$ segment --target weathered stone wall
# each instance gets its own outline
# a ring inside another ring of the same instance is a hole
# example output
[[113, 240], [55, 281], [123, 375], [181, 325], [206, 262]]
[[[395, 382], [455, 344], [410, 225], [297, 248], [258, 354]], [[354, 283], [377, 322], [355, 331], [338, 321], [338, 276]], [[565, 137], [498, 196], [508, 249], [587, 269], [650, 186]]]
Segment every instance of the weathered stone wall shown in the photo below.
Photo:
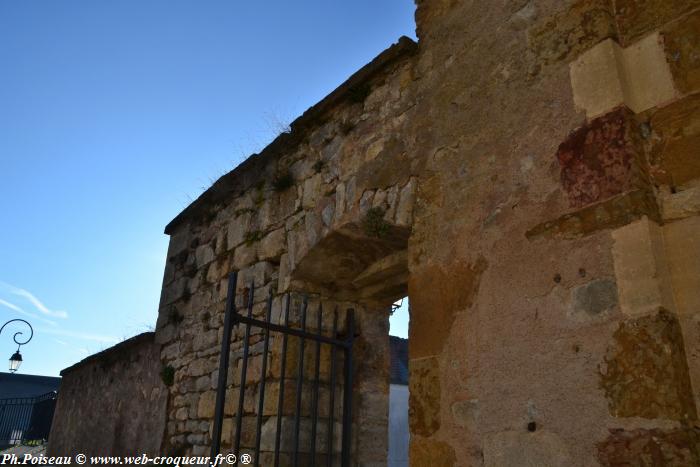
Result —
[[423, 136], [407, 150], [427, 163], [418, 181], [414, 228], [409, 243], [409, 294], [411, 301], [411, 465], [565, 466], [580, 465], [699, 465], [697, 437], [699, 278], [698, 162], [699, 158], [698, 1], [504, 1], [482, 2], [444, 0], [418, 3], [419, 52], [415, 72], [420, 97], [407, 134]]
[[[388, 312], [392, 301], [405, 295], [407, 280], [407, 242], [410, 230], [418, 169], [405, 151], [404, 127], [415, 104], [408, 90], [412, 77], [413, 42], [406, 37], [348, 80], [345, 84], [297, 120], [266, 149], [223, 178], [165, 229], [171, 236], [157, 328], [157, 341], [163, 345], [162, 364], [174, 370], [166, 434], [166, 450], [176, 452], [209, 453], [228, 274], [233, 270], [239, 271], [237, 305], [241, 308], [252, 281], [255, 285], [253, 316], [264, 318], [267, 294], [273, 294], [273, 322], [280, 323], [284, 294], [290, 290], [311, 293], [308, 328], [313, 330], [319, 301], [327, 312], [323, 324], [325, 334], [330, 332], [333, 309], [339, 309], [339, 332], [344, 334], [345, 310], [354, 308], [357, 319], [354, 414], [356, 423], [354, 439], [357, 462], [378, 465], [386, 462], [389, 378], [388, 373]], [[269, 451], [273, 450], [280, 379], [281, 337], [273, 333], [270, 346], [261, 448], [263, 452], [262, 465], [269, 465]], [[253, 448], [255, 441], [255, 414], [260, 391], [263, 337], [260, 330], [253, 328], [241, 438], [244, 449]], [[243, 327], [237, 328], [233, 340], [222, 444], [225, 450], [232, 449], [240, 381]], [[290, 338], [285, 389], [284, 432], [291, 435], [299, 341]], [[323, 346], [319, 417], [327, 418], [329, 350]], [[307, 343], [305, 374], [307, 387], [314, 367], [313, 344]], [[311, 392], [304, 391], [302, 416], [309, 417]], [[294, 303], [290, 323], [300, 326], [299, 305]], [[302, 448], [307, 453], [308, 420], [303, 421]], [[320, 433], [319, 450], [325, 451], [325, 432]], [[282, 452], [290, 452], [292, 443], [282, 441]], [[337, 401], [341, 400], [342, 382], [339, 378]], [[340, 404], [335, 419], [340, 422]]]
[[46, 455], [73, 455], [80, 453], [87, 455], [157, 455], [160, 451], [166, 419], [167, 389], [161, 380], [160, 346], [154, 343], [154, 332], [139, 335], [92, 356], [61, 372], [62, 379]]
[[[499, 0], [486, 2], [438, 0], [417, 2], [418, 46], [402, 39], [293, 124], [291, 130], [215, 184], [166, 228], [171, 237], [157, 329], [164, 365], [174, 369], [165, 442], [167, 450], [201, 453], [208, 451], [228, 271], [240, 270], [239, 295], [256, 279], [256, 316], [263, 316], [264, 299], [271, 290], [278, 311], [283, 293], [290, 290], [310, 292], [329, 307], [356, 308], [360, 320], [356, 385], [356, 465], [383, 465], [386, 461], [386, 326], [388, 303], [408, 291], [411, 303], [410, 346], [411, 465], [451, 466], [698, 465], [697, 403], [700, 397], [700, 256], [700, 117], [698, 43], [700, 4], [695, 0]], [[258, 378], [248, 383], [246, 418], [252, 421]], [[279, 356], [279, 342], [273, 341], [269, 377], [275, 382]], [[233, 343], [232, 369], [238, 365], [242, 335], [238, 330]], [[229, 401], [235, 399], [237, 371], [230, 371]], [[229, 450], [234, 428], [227, 418], [224, 443]], [[244, 427], [245, 447], [251, 447], [250, 428]], [[259, 353], [261, 335], [251, 341]]]

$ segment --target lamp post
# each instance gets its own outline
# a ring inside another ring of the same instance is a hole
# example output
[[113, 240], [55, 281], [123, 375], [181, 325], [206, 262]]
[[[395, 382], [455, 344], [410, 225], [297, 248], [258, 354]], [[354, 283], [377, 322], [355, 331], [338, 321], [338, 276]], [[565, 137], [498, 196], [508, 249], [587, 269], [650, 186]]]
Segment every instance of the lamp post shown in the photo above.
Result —
[[0, 335], [5, 327], [9, 324], [13, 322], [23, 322], [29, 327], [30, 331], [30, 336], [26, 340], [22, 341], [18, 341], [18, 336], [24, 334], [21, 332], [16, 332], [13, 337], [14, 342], [18, 345], [17, 351], [10, 357], [9, 364], [9, 372], [15, 373], [19, 368], [22, 362], [22, 357], [20, 351], [20, 347], [26, 344], [32, 339], [33, 335], [33, 329], [31, 325], [26, 321], [22, 319], [13, 319], [4, 323], [0, 329]]

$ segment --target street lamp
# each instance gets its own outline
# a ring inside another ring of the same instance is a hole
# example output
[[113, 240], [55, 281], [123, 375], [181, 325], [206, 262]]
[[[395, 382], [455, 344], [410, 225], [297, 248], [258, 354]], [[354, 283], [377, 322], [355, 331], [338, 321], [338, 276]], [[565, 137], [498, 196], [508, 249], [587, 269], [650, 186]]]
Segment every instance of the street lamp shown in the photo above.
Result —
[[14, 342], [18, 345], [17, 351], [10, 357], [9, 364], [9, 372], [15, 373], [19, 368], [23, 360], [20, 351], [20, 347], [26, 344], [32, 339], [33, 335], [33, 329], [31, 325], [26, 321], [22, 319], [13, 319], [4, 323], [2, 327], [0, 327], [0, 334], [9, 323], [16, 322], [23, 322], [29, 327], [30, 331], [30, 337], [23, 341], [18, 341], [17, 336], [24, 334], [21, 332], [16, 332], [13, 337]]

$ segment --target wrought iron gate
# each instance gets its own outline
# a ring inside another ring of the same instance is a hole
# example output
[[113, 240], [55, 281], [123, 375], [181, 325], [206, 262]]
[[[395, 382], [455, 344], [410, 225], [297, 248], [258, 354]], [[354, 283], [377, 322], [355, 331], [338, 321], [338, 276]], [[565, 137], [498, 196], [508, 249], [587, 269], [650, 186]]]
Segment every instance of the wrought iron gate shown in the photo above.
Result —
[[[271, 332], [281, 334], [282, 344], [274, 449], [274, 466], [279, 467], [285, 385], [288, 337], [293, 336], [300, 340], [296, 380], [292, 452], [291, 462], [294, 467], [300, 466], [300, 435], [302, 412], [302, 392], [304, 388], [304, 365], [305, 347], [307, 340], [314, 346], [315, 364], [311, 388], [311, 424], [308, 465], [315, 467], [317, 463], [317, 439], [319, 432], [319, 381], [321, 345], [330, 345], [329, 395], [326, 427], [325, 446], [318, 446], [318, 453], [324, 453], [326, 467], [334, 466], [334, 458], [339, 458], [341, 467], [350, 467], [351, 455], [353, 354], [352, 349], [355, 330], [353, 309], [347, 309], [344, 337], [338, 338], [338, 310], [333, 310], [332, 334], [324, 336], [322, 303], [318, 307], [315, 332], [308, 332], [307, 327], [308, 297], [302, 296], [300, 315], [300, 327], [295, 327], [289, 322], [290, 304], [290, 294], [286, 295], [283, 308], [279, 314], [279, 323], [272, 322], [273, 297], [271, 288], [267, 298], [265, 320], [253, 318], [255, 286], [252, 282], [247, 292], [246, 315], [240, 314], [236, 308], [236, 298], [237, 272], [232, 272], [229, 277], [219, 369], [211, 452], [212, 458], [220, 453], [232, 331], [234, 326], [244, 325], [240, 386], [235, 417], [235, 434], [232, 453], [241, 456], [241, 434], [244, 409], [250, 345], [251, 327], [263, 329], [262, 366], [260, 376], [255, 428], [255, 444], [252, 450], [252, 464], [257, 467], [260, 463], [261, 439], [270, 336]], [[336, 402], [336, 383], [342, 377], [342, 419], [341, 448], [339, 454], [334, 451]], [[342, 375], [338, 374], [338, 351], [342, 352]]]
[[35, 397], [0, 399], [0, 450], [26, 441], [44, 440], [48, 438], [55, 407], [57, 392], [51, 392]]

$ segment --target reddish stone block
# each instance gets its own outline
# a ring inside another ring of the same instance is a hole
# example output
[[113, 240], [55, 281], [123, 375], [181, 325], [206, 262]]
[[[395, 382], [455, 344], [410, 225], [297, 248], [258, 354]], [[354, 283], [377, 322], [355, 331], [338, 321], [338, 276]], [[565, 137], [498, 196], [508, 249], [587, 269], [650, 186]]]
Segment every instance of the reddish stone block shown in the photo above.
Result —
[[638, 163], [640, 152], [636, 134], [632, 125], [632, 114], [627, 108], [621, 108], [594, 120], [570, 134], [567, 140], [559, 146], [557, 156], [561, 169], [561, 183], [568, 196], [570, 206], [578, 208], [604, 200], [639, 187], [643, 185]]

